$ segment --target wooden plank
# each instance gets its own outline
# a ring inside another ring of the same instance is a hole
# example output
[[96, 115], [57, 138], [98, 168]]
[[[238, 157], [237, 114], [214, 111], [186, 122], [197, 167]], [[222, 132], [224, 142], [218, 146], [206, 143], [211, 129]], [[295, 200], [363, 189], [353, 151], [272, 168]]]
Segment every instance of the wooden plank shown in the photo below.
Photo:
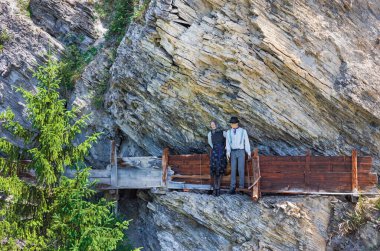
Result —
[[263, 163], [270, 162], [305, 162], [305, 156], [260, 156], [260, 167]]
[[348, 162], [346, 163], [351, 163], [351, 159], [350, 156], [311, 156], [310, 159], [311, 162], [316, 162], [314, 163], [321, 162], [332, 162], [343, 163]]
[[198, 190], [212, 190], [212, 186], [209, 184], [187, 184], [179, 182], [173, 182], [169, 181], [168, 184], [168, 188], [171, 189], [188, 189], [193, 190], [191, 189]]
[[343, 181], [344, 182], [348, 182], [346, 183], [351, 184], [351, 182], [352, 174], [348, 172], [326, 172], [324, 173], [311, 173], [310, 176], [310, 181], [313, 182], [329, 182], [334, 183]]
[[351, 162], [348, 164], [332, 164], [332, 168], [333, 172], [351, 172], [352, 170], [352, 164]]
[[370, 164], [371, 166], [373, 163], [373, 158], [370, 156], [360, 156], [362, 157], [357, 157], [358, 161], [358, 165], [360, 163]]
[[[274, 194], [272, 193], [283, 194], [292, 194], [317, 195], [352, 195], [352, 193], [350, 192], [334, 192], [316, 191], [310, 191], [308, 192], [296, 189], [292, 190], [292, 189], [288, 190], [262, 190], [263, 193]], [[379, 193], [370, 191], [371, 192], [364, 192], [360, 194], [364, 195], [379, 195]]]
[[193, 165], [190, 169], [189, 167], [185, 168], [180, 167], [176, 166], [170, 168], [176, 173], [174, 174], [190, 175], [194, 175], [199, 174], [203, 175], [206, 174], [210, 174], [210, 171], [208, 166], [206, 167], [203, 166], [200, 171], [199, 167], [194, 167]]
[[118, 183], [118, 173], [117, 168], [118, 170], [117, 159], [117, 155], [116, 144], [114, 140], [111, 143], [111, 173], [110, 171], [111, 176], [110, 181], [111, 179], [111, 186], [116, 187], [118, 186], [117, 181]]
[[358, 173], [358, 184], [360, 192], [363, 192], [363, 190], [366, 190], [377, 187], [378, 181], [378, 177], [376, 173], [372, 173], [366, 174]]
[[377, 185], [378, 181], [378, 178], [377, 173], [358, 173], [358, 183], [360, 187], [360, 184], [368, 184]]
[[305, 188], [306, 192], [310, 187], [310, 175], [311, 171], [310, 166], [311, 158], [311, 154], [310, 150], [308, 150], [306, 156], [305, 160], [306, 160], [304, 175]]
[[269, 173], [288, 172], [303, 172], [305, 168], [305, 163], [301, 164], [285, 165], [287, 166], [281, 165], [264, 166], [263, 168], [260, 164], [260, 172], [263, 173]]
[[134, 168], [122, 169], [118, 169], [118, 184], [117, 188], [122, 189], [144, 189], [156, 187], [162, 187], [162, 169], [152, 168], [144, 168], [132, 167]]
[[256, 148], [253, 154], [252, 160], [252, 164], [253, 182], [254, 184], [252, 188], [252, 200], [254, 201], [258, 201], [261, 196], [260, 188], [261, 184], [260, 162], [259, 149]]
[[116, 152], [116, 144], [114, 140], [112, 140], [111, 143], [110, 158], [110, 164], [113, 165], [115, 164], [116, 158], [115, 160]]
[[173, 179], [175, 178], [180, 179], [211, 179], [211, 176], [209, 175], [171, 175], [173, 176], [169, 176]]
[[261, 175], [262, 179], [280, 180], [282, 179], [285, 180], [293, 179], [291, 180], [298, 179], [303, 182], [304, 180], [304, 171], [301, 172], [275, 172], [277, 173], [262, 172]]
[[357, 157], [357, 160], [358, 172], [370, 172], [372, 168], [373, 162], [373, 161], [372, 157], [365, 156], [363, 157]]
[[357, 152], [355, 148], [352, 152], [352, 192], [355, 194], [359, 193], [358, 192], [358, 178], [357, 161]]
[[169, 148], [165, 148], [163, 151], [162, 158], [162, 179], [163, 185], [166, 185], [167, 183], [167, 172], [168, 168], [169, 154]]
[[97, 182], [97, 185], [111, 185], [111, 181], [110, 178], [102, 177], [104, 178], [100, 177], [90, 177], [89, 180], [90, 182], [95, 181]]
[[[301, 162], [302, 161], [268, 161], [264, 162], [260, 160], [260, 167], [265, 168], [263, 167], [280, 166], [289, 166], [300, 165], [304, 165], [305, 163], [305, 161]], [[261, 160], [261, 157], [260, 158]]]
[[305, 191], [305, 184], [303, 183], [288, 183], [284, 182], [280, 183], [275, 183], [262, 180], [261, 183], [260, 187], [261, 191], [275, 191], [282, 190], [284, 191], [292, 189], [296, 189], [300, 190]]

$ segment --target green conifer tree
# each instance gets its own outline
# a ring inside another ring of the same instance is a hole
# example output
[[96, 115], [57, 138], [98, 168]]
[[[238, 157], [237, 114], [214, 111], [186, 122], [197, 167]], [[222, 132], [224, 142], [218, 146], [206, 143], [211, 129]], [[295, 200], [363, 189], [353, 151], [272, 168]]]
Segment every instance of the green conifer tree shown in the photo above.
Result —
[[[58, 91], [61, 83], [60, 72], [62, 64], [50, 57], [46, 65], [39, 67], [34, 76], [38, 81], [36, 92], [28, 91], [22, 88], [16, 89], [24, 96], [26, 103], [26, 116], [31, 125], [26, 128], [16, 121], [14, 113], [9, 109], [0, 114], [0, 128], [6, 130], [21, 142], [22, 147], [17, 146], [4, 138], [0, 138], [0, 250], [7, 250], [114, 250], [123, 238], [123, 231], [128, 227], [128, 221], [119, 222], [112, 212], [113, 203], [104, 200], [96, 201], [91, 200], [95, 192], [92, 188], [93, 184], [88, 181], [89, 172], [88, 168], [80, 170], [80, 166], [92, 145], [100, 137], [99, 133], [92, 134], [79, 144], [75, 144], [74, 140], [88, 124], [88, 115], [78, 118], [76, 109], [66, 110], [65, 105], [66, 101], [60, 98]], [[77, 168], [76, 178], [71, 179], [63, 176], [65, 167]], [[35, 173], [35, 179], [25, 177], [25, 173]], [[26, 164], [24, 160], [30, 160]]]

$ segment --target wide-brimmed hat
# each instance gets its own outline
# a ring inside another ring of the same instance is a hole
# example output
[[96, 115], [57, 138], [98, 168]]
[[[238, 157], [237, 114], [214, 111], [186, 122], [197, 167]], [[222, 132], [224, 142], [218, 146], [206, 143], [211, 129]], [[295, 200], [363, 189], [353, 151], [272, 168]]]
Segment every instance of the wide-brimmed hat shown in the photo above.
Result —
[[238, 123], [239, 123], [239, 119], [236, 117], [234, 116], [230, 118], [229, 123], [233, 124]]

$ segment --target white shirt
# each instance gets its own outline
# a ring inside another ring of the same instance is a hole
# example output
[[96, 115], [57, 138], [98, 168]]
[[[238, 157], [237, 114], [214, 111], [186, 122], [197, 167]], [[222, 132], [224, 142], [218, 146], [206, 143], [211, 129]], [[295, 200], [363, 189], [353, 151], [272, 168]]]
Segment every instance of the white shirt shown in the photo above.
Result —
[[226, 142], [226, 146], [227, 154], [230, 154], [231, 150], [234, 149], [244, 149], [247, 154], [249, 155], [251, 154], [251, 150], [248, 135], [246, 130], [240, 127], [236, 129], [236, 134], [234, 134], [233, 129], [229, 129], [227, 132]]

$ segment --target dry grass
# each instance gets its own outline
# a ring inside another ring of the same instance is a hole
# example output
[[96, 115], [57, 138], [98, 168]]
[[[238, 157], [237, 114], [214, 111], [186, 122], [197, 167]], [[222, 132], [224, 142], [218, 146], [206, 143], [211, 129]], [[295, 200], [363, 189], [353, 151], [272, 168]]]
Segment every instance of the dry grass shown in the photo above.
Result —
[[371, 219], [371, 213], [376, 210], [378, 210], [377, 204], [375, 203], [380, 203], [378, 198], [376, 201], [374, 201], [360, 196], [358, 201], [353, 211], [349, 213], [347, 213], [347, 217], [346, 218], [343, 222], [339, 224], [339, 233], [342, 235], [347, 235], [356, 231], [363, 225]]

